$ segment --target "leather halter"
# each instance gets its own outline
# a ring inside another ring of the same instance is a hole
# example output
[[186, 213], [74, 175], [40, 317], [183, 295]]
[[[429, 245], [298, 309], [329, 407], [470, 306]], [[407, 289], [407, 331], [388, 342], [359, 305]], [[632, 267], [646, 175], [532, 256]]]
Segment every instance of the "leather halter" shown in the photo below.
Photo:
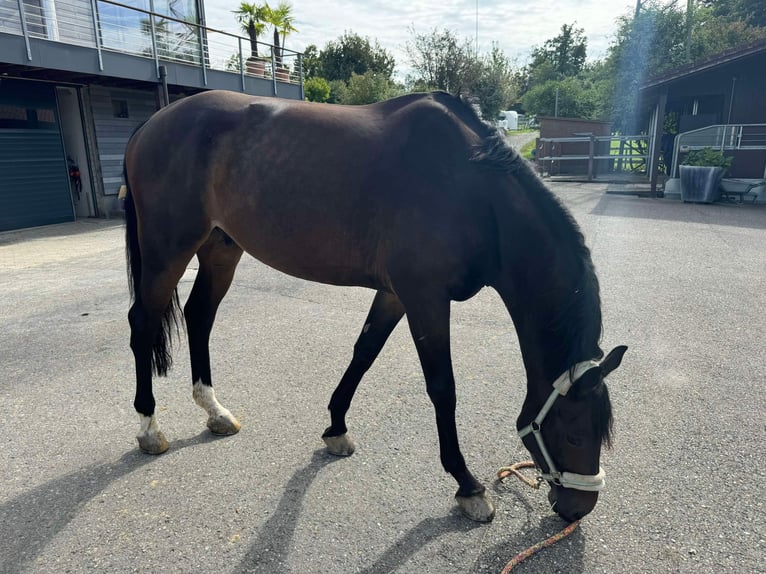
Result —
[[541, 473], [540, 478], [562, 487], [585, 491], [601, 491], [605, 485], [605, 471], [600, 467], [597, 475], [583, 475], [575, 473], [558, 471], [556, 466], [546, 447], [541, 430], [541, 426], [546, 416], [559, 396], [565, 396], [571, 387], [589, 370], [599, 366], [598, 362], [591, 360], [577, 363], [573, 368], [562, 373], [553, 383], [553, 390], [536, 417], [531, 423], [517, 432], [522, 439], [529, 434], [533, 434], [545, 461], [548, 467], [548, 473]]

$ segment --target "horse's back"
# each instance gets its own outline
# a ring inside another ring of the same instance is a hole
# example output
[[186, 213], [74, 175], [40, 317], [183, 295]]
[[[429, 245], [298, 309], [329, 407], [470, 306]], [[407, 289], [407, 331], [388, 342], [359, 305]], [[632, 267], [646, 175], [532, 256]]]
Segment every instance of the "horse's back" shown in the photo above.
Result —
[[253, 256], [292, 275], [323, 282], [388, 287], [385, 258], [396, 248], [407, 251], [409, 243], [441, 241], [445, 250], [461, 238], [455, 221], [471, 217], [468, 185], [471, 149], [479, 139], [446, 94], [415, 94], [367, 106], [336, 106], [257, 97], [227, 92], [208, 92], [184, 99], [158, 112], [136, 135], [126, 156], [132, 185], [137, 180], [141, 187], [140, 208], [167, 216], [181, 204], [187, 216], [184, 225], [207, 230], [220, 227]]

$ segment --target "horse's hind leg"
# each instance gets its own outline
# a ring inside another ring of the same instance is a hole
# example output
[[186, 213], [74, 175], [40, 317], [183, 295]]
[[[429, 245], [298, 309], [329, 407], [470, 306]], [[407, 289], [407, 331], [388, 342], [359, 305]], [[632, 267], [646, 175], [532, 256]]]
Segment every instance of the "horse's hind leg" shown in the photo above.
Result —
[[155, 401], [152, 390], [152, 378], [153, 370], [160, 376], [166, 375], [172, 363], [170, 352], [172, 333], [175, 327], [177, 303], [175, 289], [187, 265], [194, 253], [194, 249], [172, 256], [163, 252], [160, 246], [154, 244], [151, 249], [142, 245], [141, 280], [137, 286], [135, 300], [128, 314], [131, 331], [130, 345], [134, 355], [136, 370], [136, 391], [134, 406], [140, 417], [141, 425], [137, 438], [140, 449], [151, 454], [160, 454], [168, 449], [169, 445], [158, 424], [155, 413]]
[[404, 314], [404, 309], [398, 298], [391, 293], [377, 292], [361, 333], [355, 345], [352, 360], [335, 391], [328, 406], [331, 416], [331, 426], [324, 431], [323, 438], [330, 453], [340, 456], [348, 456], [354, 452], [354, 445], [348, 436], [345, 418], [354, 394], [361, 379], [374, 362], [389, 336]]
[[197, 253], [199, 268], [191, 293], [184, 309], [190, 350], [193, 391], [193, 397], [196, 403], [208, 413], [207, 427], [215, 434], [228, 435], [238, 433], [240, 424], [234, 416], [217, 401], [212, 385], [209, 348], [209, 338], [219, 304], [230, 287], [236, 267], [244, 251], [219, 229], [215, 229]]

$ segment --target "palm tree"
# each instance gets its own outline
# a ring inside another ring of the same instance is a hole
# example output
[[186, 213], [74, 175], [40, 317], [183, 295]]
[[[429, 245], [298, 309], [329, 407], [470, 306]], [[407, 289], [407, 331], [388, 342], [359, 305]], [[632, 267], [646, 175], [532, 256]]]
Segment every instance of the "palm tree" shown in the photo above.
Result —
[[287, 2], [281, 1], [276, 8], [268, 8], [268, 13], [267, 20], [273, 27], [275, 57], [278, 63], [282, 63], [282, 50], [280, 46], [284, 47], [285, 39], [291, 33], [298, 31], [293, 25], [295, 18], [292, 14], [292, 6]]
[[271, 11], [267, 3], [260, 5], [253, 3], [242, 1], [238, 10], [233, 11], [244, 32], [249, 36], [251, 48], [251, 57], [258, 58], [258, 45], [257, 41], [258, 35], [264, 31], [269, 15]]

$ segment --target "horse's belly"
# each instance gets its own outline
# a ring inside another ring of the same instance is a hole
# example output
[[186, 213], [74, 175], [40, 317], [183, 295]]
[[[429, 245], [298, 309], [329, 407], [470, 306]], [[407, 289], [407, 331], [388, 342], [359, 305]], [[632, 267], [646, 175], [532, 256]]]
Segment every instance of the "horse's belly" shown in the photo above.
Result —
[[360, 286], [374, 288], [385, 288], [385, 281], [376, 270], [374, 247], [367, 246], [364, 242], [326, 229], [312, 230], [277, 230], [260, 228], [262, 229], [225, 229], [232, 239], [250, 255], [269, 266], [292, 276], [311, 281], [336, 285]]

